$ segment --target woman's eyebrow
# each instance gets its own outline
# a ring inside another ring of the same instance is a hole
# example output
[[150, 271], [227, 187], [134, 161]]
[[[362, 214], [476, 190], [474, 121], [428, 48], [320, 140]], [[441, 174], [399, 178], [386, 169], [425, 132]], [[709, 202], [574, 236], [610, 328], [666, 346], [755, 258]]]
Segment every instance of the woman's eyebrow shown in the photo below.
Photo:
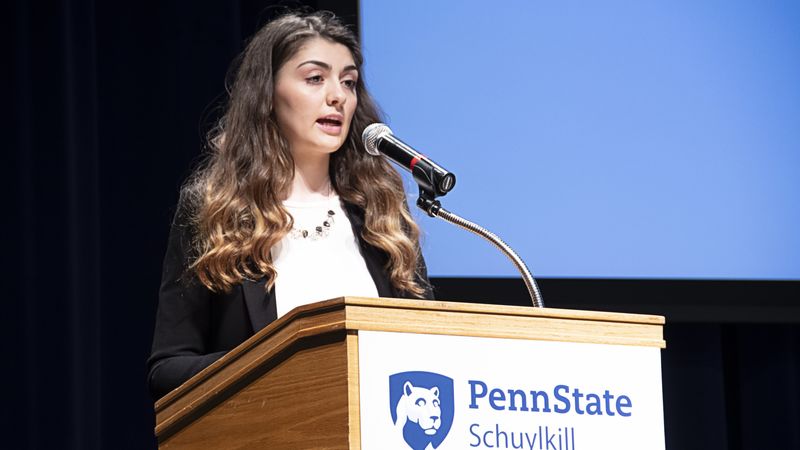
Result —
[[[301, 63], [296, 67], [299, 68], [305, 65], [310, 64], [318, 66], [324, 69], [330, 71], [332, 66], [324, 62], [315, 60], [310, 60]], [[343, 68], [342, 72], [355, 71], [359, 71], [355, 65], [349, 65]]]
[[305, 65], [310, 64], [319, 66], [327, 70], [331, 70], [331, 66], [327, 63], [315, 60], [311, 60], [300, 63], [297, 67], [298, 68], [299, 68]]

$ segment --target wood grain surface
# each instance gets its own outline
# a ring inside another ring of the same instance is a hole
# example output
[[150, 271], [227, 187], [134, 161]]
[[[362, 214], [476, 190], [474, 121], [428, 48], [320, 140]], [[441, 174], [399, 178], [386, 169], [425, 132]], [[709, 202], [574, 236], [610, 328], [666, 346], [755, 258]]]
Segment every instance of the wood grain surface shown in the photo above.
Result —
[[159, 446], [163, 449], [264, 449], [349, 448], [349, 427], [347, 361], [346, 341], [340, 341], [304, 349], [295, 353], [170, 437]]

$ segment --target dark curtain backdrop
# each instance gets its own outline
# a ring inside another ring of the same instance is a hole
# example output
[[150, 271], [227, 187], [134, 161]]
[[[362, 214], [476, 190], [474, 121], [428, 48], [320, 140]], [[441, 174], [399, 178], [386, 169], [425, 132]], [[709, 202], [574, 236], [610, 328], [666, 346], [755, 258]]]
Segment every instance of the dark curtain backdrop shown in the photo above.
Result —
[[[7, 281], [3, 315], [4, 385], [10, 396], [4, 400], [0, 448], [61, 449], [144, 449], [154, 447], [152, 403], [145, 386], [145, 360], [149, 354], [163, 251], [179, 186], [199, 157], [204, 133], [224, 92], [224, 79], [229, 64], [255, 29], [278, 11], [270, 1], [241, 0], [237, 1], [96, 2], [91, 0], [33, 1], [3, 2], [5, 98], [12, 103], [4, 128], [11, 139], [11, 166], [5, 171], [6, 193], [13, 205], [6, 242]], [[305, 2], [312, 7], [333, 9], [354, 24], [356, 3]], [[280, 2], [291, 7], [300, 3]]]
[[[4, 389], [1, 449], [143, 449], [154, 448], [152, 403], [145, 386], [145, 361], [149, 352], [164, 246], [179, 186], [199, 157], [204, 132], [217, 113], [227, 66], [253, 31], [275, 13], [269, 1], [95, 2], [87, 0], [31, 2], [18, 0], [2, 2], [5, 88], [3, 122], [7, 144], [4, 192], [11, 206], [4, 222], [4, 301], [2, 329]], [[624, 282], [596, 285], [586, 280], [542, 280], [542, 288], [551, 305], [662, 313], [668, 316], [664, 362], [665, 416], [669, 449], [725, 449], [800, 448], [799, 335], [796, 282], [780, 285], [745, 283], [732, 288], [756, 289], [738, 314], [725, 316], [726, 293], [711, 286], [702, 296], [690, 287], [676, 292], [689, 309], [674, 309], [669, 298], [648, 303], [666, 288], [663, 282]], [[518, 280], [435, 280], [442, 298], [469, 298], [466, 293], [485, 292], [478, 300], [500, 303], [525, 298]], [[333, 10], [356, 26], [357, 0], [306, 2], [312, 7]], [[777, 307], [769, 302], [775, 295], [782, 299]], [[716, 299], [713, 305], [703, 304], [708, 295]]]

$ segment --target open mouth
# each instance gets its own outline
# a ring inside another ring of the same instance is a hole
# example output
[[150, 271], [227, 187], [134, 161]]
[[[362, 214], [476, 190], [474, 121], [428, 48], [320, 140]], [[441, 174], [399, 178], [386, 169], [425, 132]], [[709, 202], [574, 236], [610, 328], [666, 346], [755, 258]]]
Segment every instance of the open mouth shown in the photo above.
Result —
[[317, 120], [318, 123], [325, 124], [329, 124], [337, 126], [341, 126], [342, 123], [341, 120], [336, 119], [332, 118], [321, 118]]
[[338, 119], [329, 117], [324, 117], [319, 119], [315, 122], [322, 128], [322, 130], [333, 134], [337, 134], [341, 131], [342, 127], [342, 121]]

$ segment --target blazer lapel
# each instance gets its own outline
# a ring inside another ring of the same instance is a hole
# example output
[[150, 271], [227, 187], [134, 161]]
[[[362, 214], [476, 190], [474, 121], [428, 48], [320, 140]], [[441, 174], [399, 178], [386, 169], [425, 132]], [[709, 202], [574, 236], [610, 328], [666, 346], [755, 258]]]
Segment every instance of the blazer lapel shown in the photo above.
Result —
[[244, 280], [242, 284], [244, 299], [254, 333], [258, 332], [268, 324], [277, 319], [277, 312], [273, 287], [269, 292], [265, 291], [266, 278], [262, 278], [256, 281]]
[[378, 249], [366, 242], [362, 236], [362, 232], [364, 225], [363, 211], [356, 206], [343, 201], [345, 210], [351, 223], [354, 234], [358, 242], [361, 253], [365, 261], [368, 270], [375, 284], [379, 297], [398, 297], [386, 272], [385, 266], [388, 261], [388, 257]]

